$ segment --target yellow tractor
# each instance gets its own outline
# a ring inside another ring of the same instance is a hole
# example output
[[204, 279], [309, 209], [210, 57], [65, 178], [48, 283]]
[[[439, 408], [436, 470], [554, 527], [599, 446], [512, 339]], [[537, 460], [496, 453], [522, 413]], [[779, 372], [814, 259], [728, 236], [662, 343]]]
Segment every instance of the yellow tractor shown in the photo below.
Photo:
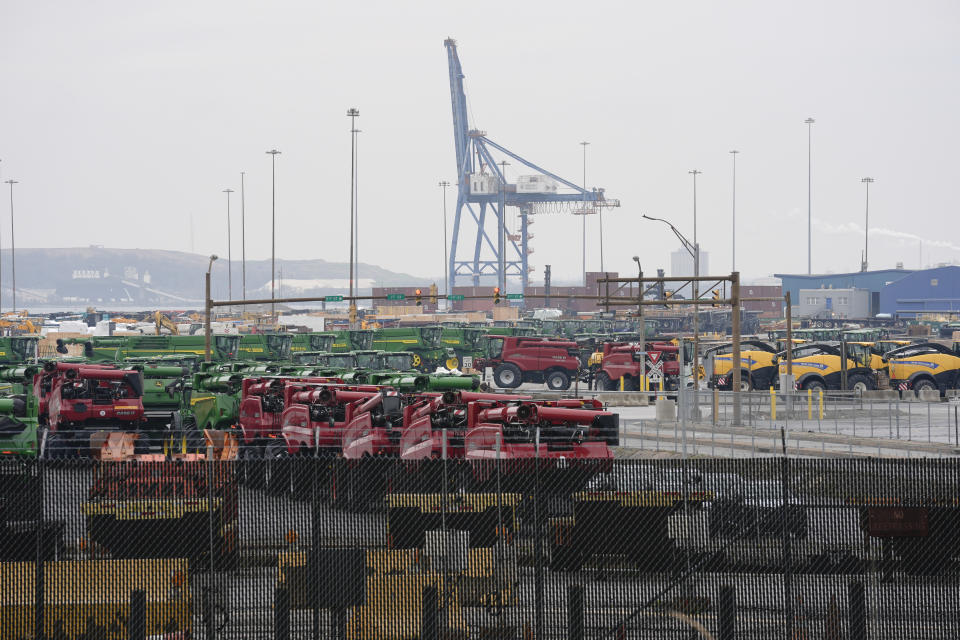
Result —
[[[776, 384], [778, 370], [777, 366], [778, 360], [776, 349], [765, 342], [757, 340], [745, 340], [740, 342], [741, 348], [741, 390], [766, 389]], [[704, 352], [703, 360], [707, 371], [710, 371], [708, 387], [731, 391], [733, 382], [732, 352], [734, 343], [725, 343], [711, 347]]]
[[[839, 344], [829, 343], [808, 343], [794, 348], [792, 352], [793, 372], [798, 389], [825, 390], [850, 390], [860, 392], [877, 389], [877, 374], [868, 364], [857, 359], [856, 352], [847, 352], [847, 383], [844, 389], [841, 383], [842, 373], [841, 350]], [[781, 352], [778, 356], [780, 361], [779, 370], [781, 374], [787, 374], [787, 363], [786, 352]]]
[[903, 346], [886, 353], [882, 358], [888, 363], [891, 388], [903, 391], [913, 390], [918, 397], [923, 390], [938, 390], [942, 397], [947, 389], [956, 389], [960, 383], [960, 352], [955, 344], [953, 349], [940, 343], [928, 342]]

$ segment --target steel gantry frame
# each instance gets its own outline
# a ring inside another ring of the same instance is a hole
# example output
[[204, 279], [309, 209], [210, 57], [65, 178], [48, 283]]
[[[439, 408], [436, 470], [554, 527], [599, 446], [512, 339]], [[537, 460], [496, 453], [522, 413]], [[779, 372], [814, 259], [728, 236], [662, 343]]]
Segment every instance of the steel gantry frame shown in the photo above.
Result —
[[[529, 232], [530, 218], [537, 205], [549, 203], [577, 203], [584, 207], [619, 207], [619, 201], [605, 198], [603, 189], [579, 186], [525, 159], [487, 137], [486, 131], [469, 128], [466, 98], [463, 85], [464, 78], [455, 40], [448, 38], [443, 42], [447, 50], [457, 168], [457, 184], [458, 190], [453, 231], [447, 268], [450, 287], [456, 286], [458, 276], [472, 278], [472, 286], [479, 286], [481, 276], [494, 276], [499, 286], [505, 290], [507, 276], [519, 276], [521, 284], [520, 294], [526, 291], [532, 269], [529, 265], [530, 241], [533, 237]], [[493, 155], [494, 151], [537, 173], [550, 178], [574, 192], [570, 193], [518, 193], [516, 184], [509, 183]], [[476, 227], [471, 256], [465, 259], [457, 254], [461, 231], [469, 233], [471, 223]], [[519, 238], [507, 235], [505, 211], [506, 207], [517, 207], [520, 213]], [[496, 188], [472, 193], [470, 177], [476, 174], [495, 179]], [[488, 231], [488, 222], [495, 224], [495, 239]]]

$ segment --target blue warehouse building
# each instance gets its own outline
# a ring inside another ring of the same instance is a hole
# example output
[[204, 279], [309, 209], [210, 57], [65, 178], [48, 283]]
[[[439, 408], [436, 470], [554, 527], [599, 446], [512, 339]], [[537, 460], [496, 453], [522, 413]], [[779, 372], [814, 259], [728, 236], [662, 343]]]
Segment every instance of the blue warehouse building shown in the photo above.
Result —
[[938, 314], [960, 316], [960, 266], [951, 265], [917, 271], [896, 269], [834, 274], [773, 274], [781, 280], [784, 293], [789, 291], [795, 304], [799, 303], [799, 293], [801, 289], [863, 289], [870, 292], [870, 315], [883, 314], [907, 319], [914, 318], [919, 314]]
[[960, 315], [960, 266], [945, 266], [911, 273], [883, 287], [880, 292], [879, 312], [905, 318], [912, 318], [919, 314], [933, 314]]
[[863, 289], [870, 292], [870, 315], [875, 315], [883, 312], [880, 293], [884, 287], [915, 272], [901, 269], [888, 269], [873, 271], [832, 274], [774, 274], [774, 277], [781, 279], [784, 294], [789, 290], [793, 304], [799, 304], [800, 296], [798, 292], [802, 289]]

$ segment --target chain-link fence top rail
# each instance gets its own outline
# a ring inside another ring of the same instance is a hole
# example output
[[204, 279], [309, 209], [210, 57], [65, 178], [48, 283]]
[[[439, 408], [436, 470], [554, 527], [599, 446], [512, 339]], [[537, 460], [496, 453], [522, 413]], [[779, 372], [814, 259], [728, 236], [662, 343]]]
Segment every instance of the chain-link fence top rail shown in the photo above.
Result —
[[305, 458], [209, 462], [2, 461], [0, 465], [0, 638], [88, 639], [141, 637], [192, 638], [690, 638], [694, 633], [717, 638], [952, 638], [958, 635], [960, 536], [960, 464], [955, 460], [707, 460], [595, 461], [583, 460], [403, 461]]

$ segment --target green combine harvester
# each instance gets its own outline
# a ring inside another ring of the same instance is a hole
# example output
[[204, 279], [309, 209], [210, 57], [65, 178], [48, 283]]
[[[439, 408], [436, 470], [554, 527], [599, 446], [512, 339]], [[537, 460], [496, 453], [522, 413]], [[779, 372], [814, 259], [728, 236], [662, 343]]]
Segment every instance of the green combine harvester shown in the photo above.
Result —
[[373, 345], [374, 331], [367, 329], [359, 329], [357, 330], [343, 330], [334, 332], [334, 341], [330, 351], [334, 353], [344, 353], [359, 350], [364, 350], [371, 349]]
[[280, 362], [289, 361], [291, 357], [294, 334], [282, 333], [269, 334], [240, 334], [239, 350], [237, 359], [242, 360], [261, 362]]
[[39, 446], [38, 406], [36, 397], [30, 392], [24, 394], [0, 397], [0, 459], [10, 457], [37, 457]]
[[373, 342], [373, 348], [389, 352], [396, 352], [401, 351], [410, 352], [414, 355], [413, 362], [414, 368], [426, 372], [430, 372], [441, 366], [446, 367], [448, 359], [452, 365], [456, 355], [455, 349], [444, 346], [442, 340], [443, 329], [437, 325], [430, 327], [405, 327], [378, 329], [374, 335]]
[[293, 338], [291, 346], [291, 355], [295, 356], [300, 353], [307, 352], [332, 352], [336, 336], [334, 332], [310, 332], [292, 334]]
[[[205, 355], [205, 336], [201, 335], [185, 336], [159, 335], [143, 335], [139, 336], [92, 336], [81, 338], [57, 339], [57, 351], [66, 354], [66, 344], [82, 344], [84, 348], [84, 356], [91, 362], [119, 362], [132, 358], [151, 358], [179, 354], [191, 354], [203, 359]], [[221, 362], [239, 359], [240, 335], [230, 335], [218, 334], [211, 337], [211, 357], [213, 361]]]

